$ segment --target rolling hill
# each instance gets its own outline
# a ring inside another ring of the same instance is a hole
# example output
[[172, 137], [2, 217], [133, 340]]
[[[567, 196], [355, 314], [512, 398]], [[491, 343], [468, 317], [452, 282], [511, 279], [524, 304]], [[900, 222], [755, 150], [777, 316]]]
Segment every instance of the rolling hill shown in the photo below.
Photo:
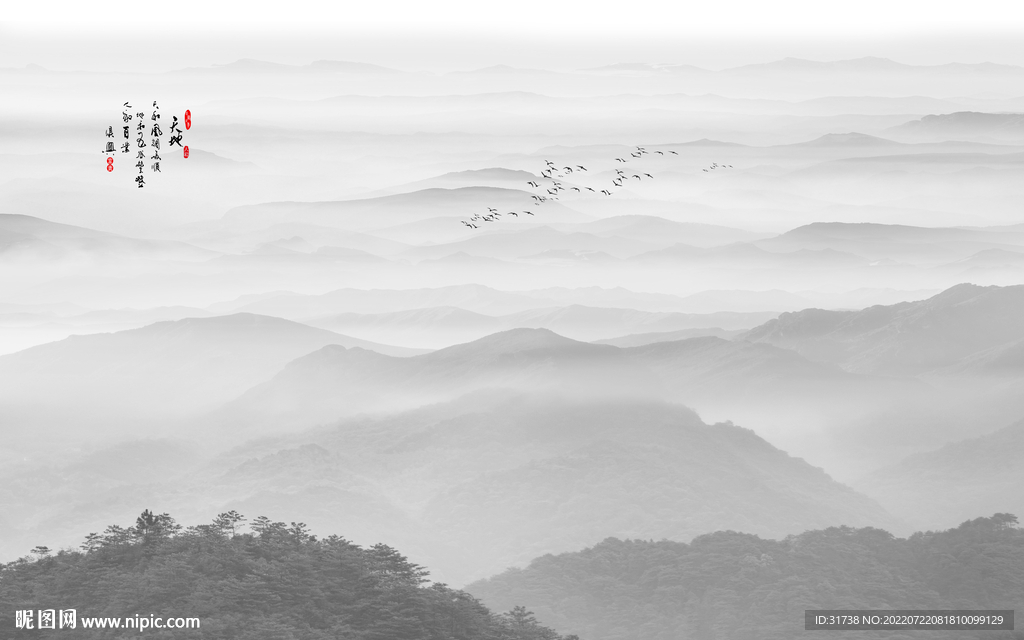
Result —
[[973, 355], [1024, 339], [1024, 285], [1003, 287], [960, 284], [923, 301], [871, 307], [858, 311], [829, 311], [813, 309], [784, 314], [746, 333], [744, 339], [794, 350], [815, 361], [835, 363], [850, 371], [870, 373], [913, 375], [952, 366]]
[[0, 357], [0, 370], [2, 410], [12, 424], [11, 434], [25, 437], [35, 429], [42, 433], [59, 433], [70, 442], [106, 437], [112, 431], [137, 431], [142, 424], [161, 423], [216, 407], [276, 374], [287, 362], [326, 345], [345, 345], [408, 355], [417, 351], [375, 344], [282, 319], [245, 313], [233, 315], [159, 322], [141, 328], [106, 334], [75, 336]]
[[[1024, 567], [1024, 534], [1013, 515], [998, 513], [991, 517], [971, 519], [952, 529], [915, 534], [903, 540], [877, 528], [835, 527], [772, 540], [730, 530], [697, 537], [690, 542], [610, 538], [582, 551], [537, 557], [525, 569], [510, 569], [491, 578], [465, 588], [493, 608], [515, 602], [535, 611], [539, 620], [557, 629], [571, 629], [592, 640], [654, 640], [738, 638], [788, 639], [805, 636], [804, 610], [1013, 609], [1024, 599], [1024, 590], [1017, 576]], [[1015, 636], [1013, 631], [929, 631], [928, 637], [947, 639]], [[882, 631], [876, 637], [907, 637], [901, 632]]]

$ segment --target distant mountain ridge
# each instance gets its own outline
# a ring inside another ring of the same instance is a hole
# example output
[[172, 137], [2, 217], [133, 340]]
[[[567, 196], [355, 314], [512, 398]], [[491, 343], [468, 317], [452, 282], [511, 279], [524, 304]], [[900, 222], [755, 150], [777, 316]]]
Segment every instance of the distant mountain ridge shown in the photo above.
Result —
[[218, 253], [180, 242], [160, 240], [144, 240], [73, 225], [54, 222], [32, 216], [20, 214], [0, 214], [0, 260], [50, 260], [83, 259], [104, 260], [117, 257], [134, 257], [157, 259], [175, 259], [197, 261], [216, 257]]
[[104, 439], [114, 433], [138, 431], [140, 424], [164, 424], [217, 407], [274, 375], [290, 361], [326, 345], [335, 344], [381, 349], [394, 354], [411, 355], [419, 351], [379, 345], [279, 318], [243, 313], [230, 315], [158, 322], [141, 328], [110, 333], [75, 336], [0, 357], [0, 407], [6, 420], [10, 420], [12, 441], [33, 432], [59, 435], [69, 444], [81, 439]]
[[[974, 518], [948, 530], [920, 532], [903, 539], [877, 528], [835, 527], [772, 540], [733, 531], [721, 531], [695, 538], [691, 542], [611, 538], [578, 552], [536, 557], [527, 568], [514, 568], [465, 588], [491, 606], [500, 608], [510, 602], [522, 603], [537, 613], [538, 619], [556, 628], [571, 629], [592, 640], [633, 640], [691, 638], [695, 640], [754, 638], [781, 640], [803, 637], [805, 610], [853, 610], [875, 607], [884, 610], [966, 608], [1013, 608], [1024, 596], [1018, 576], [1024, 568], [1024, 534], [1014, 515], [1000, 512], [990, 517]], [[929, 636], [946, 640], [987, 637], [967, 631], [929, 631]]]
[[911, 456], [900, 462], [869, 474], [857, 481], [857, 486], [877, 498], [889, 508], [926, 527], [941, 528], [962, 519], [966, 513], [995, 508], [999, 511], [1023, 511], [1024, 497], [1019, 489], [1024, 483], [1024, 419], [987, 435], [948, 444], [936, 450]]
[[573, 398], [660, 398], [660, 383], [648, 372], [629, 361], [619, 348], [571, 340], [546, 329], [520, 329], [498, 332], [479, 339], [410, 358], [396, 358], [361, 349], [327, 346], [295, 360], [269, 381], [252, 388], [214, 415], [229, 430], [243, 428], [254, 431], [259, 423], [273, 424], [274, 416], [285, 416], [293, 424], [306, 426], [360, 412], [391, 411], [451, 400], [472, 393], [489, 393], [491, 389], [561, 395]]
[[767, 343], [794, 350], [813, 360], [836, 363], [852, 371], [897, 374], [915, 374], [955, 365], [973, 354], [1024, 339], [1024, 285], [1003, 287], [960, 284], [923, 301], [873, 307], [859, 311], [828, 311], [811, 309], [784, 314], [742, 336], [746, 340]]

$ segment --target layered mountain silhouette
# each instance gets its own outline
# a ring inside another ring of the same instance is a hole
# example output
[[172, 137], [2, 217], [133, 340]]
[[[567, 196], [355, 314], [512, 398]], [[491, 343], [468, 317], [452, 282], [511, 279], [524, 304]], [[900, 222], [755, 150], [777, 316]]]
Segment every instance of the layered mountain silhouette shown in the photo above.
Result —
[[217, 253], [179, 242], [167, 241], [143, 240], [95, 230], [84, 227], [58, 223], [27, 215], [13, 214], [0, 214], [0, 260], [50, 262], [75, 259], [102, 260], [141, 258], [148, 259], [173, 259], [189, 261], [198, 261], [217, 257]]
[[487, 394], [499, 389], [593, 399], [615, 397], [661, 398], [660, 382], [650, 372], [630, 361], [617, 347], [574, 341], [544, 329], [515, 329], [487, 336], [475, 341], [408, 358], [388, 356], [364, 349], [330, 345], [293, 361], [270, 380], [251, 389], [216, 414], [220, 421], [250, 431], [262, 422], [264, 430], [280, 424], [284, 418], [290, 425], [308, 425], [359, 412], [386, 412], [451, 400], [470, 393]]
[[500, 331], [521, 328], [547, 329], [576, 340], [593, 341], [640, 332], [674, 331], [705, 326], [719, 326], [731, 329], [751, 326], [762, 320], [776, 316], [774, 312], [752, 313], [727, 312], [704, 314], [664, 312], [574, 304], [569, 306], [545, 307], [496, 316], [471, 312], [453, 306], [431, 307], [379, 314], [342, 314], [306, 319], [309, 324], [351, 335], [356, 335], [377, 341], [414, 346], [446, 346]]
[[918, 120], [911, 121], [889, 130], [894, 134], [917, 139], [947, 140], [952, 139], [976, 139], [1014, 142], [1019, 143], [1024, 141], [1024, 113], [989, 113], [969, 111], [959, 111], [954, 113], [927, 115]]
[[[449, 402], [379, 417], [359, 416], [289, 435], [235, 444], [223, 453], [194, 456], [177, 466], [157, 465], [143, 484], [101, 471], [91, 462], [166, 447], [159, 459], [176, 460], [175, 447], [157, 443], [101, 452], [80, 463], [12, 476], [3, 495], [9, 513], [19, 514], [18, 527], [3, 540], [4, 547], [40, 540], [52, 545], [67, 543], [115, 516], [123, 517], [140, 497], [189, 517], [243, 508], [285, 521], [300, 518], [316, 531], [343, 524], [347, 537], [360, 544], [405, 543], [411, 558], [435, 566], [435, 579], [458, 584], [483, 577], [541, 554], [577, 549], [610, 536], [686, 539], [716, 529], [742, 530], [773, 537], [834, 524], [897, 526], [897, 521], [873, 501], [832, 480], [826, 473], [772, 446], [751, 431], [729, 424], [705, 424], [691, 410], [652, 399], [593, 389], [590, 397], [548, 394], [534, 389], [529, 392], [478, 391]], [[472, 346], [481, 377], [501, 359], [517, 359], [541, 382], [553, 376], [548, 350], [574, 351], [581, 369], [589, 361], [615, 358], [613, 347], [575, 346], [558, 337], [536, 335], [527, 343], [514, 334]], [[467, 354], [453, 349], [438, 357], [456, 364]], [[437, 366], [422, 377], [436, 377]]]
[[330, 344], [379, 349], [395, 354], [413, 354], [417, 351], [378, 345], [278, 318], [244, 313], [227, 316], [159, 322], [142, 328], [113, 333], [76, 336], [0, 357], [3, 409], [16, 431], [24, 436], [33, 430], [62, 434], [71, 442], [89, 438], [89, 429], [96, 435], [138, 430], [140, 424], [164, 423], [221, 405], [278, 372], [288, 361]]
[[756, 241], [756, 246], [773, 251], [839, 251], [865, 257], [875, 261], [883, 260], [913, 263], [933, 264], [966, 258], [978, 251], [993, 248], [1020, 249], [1024, 244], [1024, 234], [997, 230], [939, 227], [923, 227], [870, 223], [814, 223], [802, 226], [772, 238]]
[[[812, 360], [837, 364], [850, 371], [885, 374], [918, 374], [955, 366], [968, 358], [999, 349], [1011, 348], [1024, 337], [1024, 286], [990, 287], [962, 284], [922, 301], [872, 307], [858, 311], [829, 311], [812, 309], [784, 314], [743, 335], [744, 339], [794, 350]], [[1012, 351], [1002, 363], [1012, 365]]]
[[[515, 189], [473, 186], [450, 189], [436, 188], [366, 199], [317, 202], [279, 202], [237, 207], [226, 213], [221, 223], [237, 231], [249, 231], [285, 222], [310, 224], [351, 229], [377, 229], [435, 218], [452, 218], [456, 220], [495, 207], [521, 211], [530, 208], [534, 203], [527, 191]], [[546, 203], [545, 214], [547, 219], [564, 222], [583, 222], [589, 217], [567, 209], [556, 203]]]
[[[782, 640], [804, 635], [804, 610], [856, 610], [869, 605], [894, 610], [1013, 608], [1024, 594], [1017, 578], [1021, 571], [1024, 536], [1014, 515], [1002, 512], [986, 517], [974, 517], [946, 530], [920, 532], [903, 539], [877, 528], [834, 527], [773, 540], [734, 531], [718, 531], [689, 541], [610, 538], [577, 552], [537, 557], [524, 569], [515, 568], [468, 586], [467, 590], [494, 608], [509, 602], [525, 603], [546, 624], [579, 632], [584, 637], [605, 640], [756, 638]], [[945, 640], [1001, 633], [997, 631], [931, 630], [929, 636]]]
[[983, 437], [951, 443], [937, 450], [915, 455], [864, 477], [856, 482], [858, 487], [874, 496], [894, 513], [904, 514], [905, 518], [923, 528], [943, 528], [961, 520], [968, 514], [980, 511], [1024, 512], [1024, 496], [1019, 488], [1024, 484], [1024, 419]]

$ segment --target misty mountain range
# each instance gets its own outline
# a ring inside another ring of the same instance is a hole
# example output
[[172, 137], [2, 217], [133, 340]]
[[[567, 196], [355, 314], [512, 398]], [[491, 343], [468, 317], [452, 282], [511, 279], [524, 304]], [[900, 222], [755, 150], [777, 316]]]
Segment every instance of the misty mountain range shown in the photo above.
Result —
[[[203, 513], [204, 508], [303, 509], [326, 527], [339, 523], [367, 538], [395, 536], [448, 575], [470, 579], [541, 554], [593, 543], [585, 537], [596, 520], [623, 536], [683, 538], [726, 527], [773, 537], [838, 520], [902, 531], [951, 519], [974, 508], [976, 495], [963, 491], [959, 508], [949, 495], [944, 513], [881, 506], [748, 431], [723, 423], [707, 426], [683, 404], [709, 415], [732, 415], [769, 437], [791, 445], [794, 431], [828, 468], [844, 468], [828, 447], [843, 448], [847, 466], [866, 461], [842, 437], [899, 414], [904, 432], [890, 430], [885, 454], [870, 457], [878, 467], [978, 429], [947, 417], [947, 427], [922, 438], [915, 421], [927, 422], [939, 407], [972, 408], [965, 396], [956, 398], [932, 376], [955, 362], [974, 362], [978, 354], [1019, 341], [1019, 289], [962, 285], [923, 301], [851, 311], [808, 310], [779, 316], [736, 336], [685, 337], [621, 348], [572, 340], [545, 329], [515, 329], [428, 353], [375, 345], [282, 319], [245, 313], [158, 323], [142, 329], [73, 338], [2, 357], [6, 412], [36, 433], [62, 419], [55, 409], [82, 416], [78, 431], [52, 430], [64, 443], [60, 466], [45, 474], [22, 461], [7, 479], [13, 514], [23, 513], [39, 489], [54, 495], [53, 508], [97, 491], [114, 496], [135, 482], [130, 477], [98, 475], [74, 451], [89, 442], [137, 439], [139, 425], [182, 441], [152, 448], [143, 438], [134, 445], [176, 461], [146, 484], [145, 495]], [[886, 505], [900, 505], [907, 493], [884, 488], [940, 454], [921, 454], [853, 483]], [[560, 508], [543, 527], [530, 496], [549, 495], [553, 506], [582, 499], [571, 525]], [[975, 489], [996, 497], [1017, 464], [974, 477]], [[446, 543], [401, 538], [410, 525], [450, 542], [452, 522], [468, 537], [449, 551]], [[992, 431], [1024, 409], [1008, 389], [1000, 413], [987, 419]], [[105, 508], [83, 507], [79, 518], [112, 518], [129, 505], [120, 497]], [[779, 486], [758, 474], [773, 465], [805, 487]], [[14, 541], [54, 522], [38, 514], [29, 528], [6, 525]], [[754, 502], [722, 511], [722, 501], [755, 499], [769, 511], [753, 517]], [[651, 504], [635, 512], [608, 501], [611, 494], [635, 506], [649, 490]], [[726, 442], [736, 460], [705, 470]], [[11, 441], [26, 455], [39, 458], [28, 433]], [[493, 541], [468, 565], [466, 553], [481, 539]], [[920, 354], [934, 352], [928, 342], [944, 349], [922, 370]], [[47, 399], [63, 386], [61, 406], [47, 410]], [[208, 453], [197, 455], [187, 440], [207, 442]], [[830, 514], [838, 490], [845, 510]], [[785, 418], [791, 440], [771, 421]], [[692, 464], [668, 463], [694, 453]], [[1010, 382], [1021, 378], [1011, 369], [1001, 373]], [[663, 514], [641, 527], [646, 512]], [[929, 491], [927, 482], [914, 482], [914, 491]], [[515, 516], [515, 503], [533, 515]], [[67, 532], [86, 523], [72, 518]], [[557, 540], [539, 531], [563, 531]], [[676, 523], [668, 513], [689, 514]], [[189, 490], [176, 489], [187, 475]]]
[[[735, 611], [796, 608], [812, 593], [837, 606], [992, 604], [978, 584], [962, 590], [939, 547], [962, 559], [1010, 539], [1008, 514], [1019, 513], [1024, 407], [1024, 128], [1024, 68], [993, 63], [913, 65], [876, 57], [824, 62], [790, 58], [714, 71], [687, 64], [635, 62], [542, 69], [508, 64], [418, 71], [317, 57], [293, 65], [247, 58], [139, 73], [0, 68], [0, 431], [0, 562], [22, 557], [37, 544], [57, 550], [149, 509], [204, 523], [230, 510], [337, 533], [366, 548], [385, 542], [430, 568], [436, 580], [467, 586], [499, 611], [524, 601], [560, 633], [586, 629], [592, 638], [666, 637], [748, 637]], [[123, 153], [105, 154], [106, 127], [120, 135], [125, 100], [147, 114], [158, 101], [165, 121], [191, 113], [183, 149], [164, 147], [160, 171]], [[880, 558], [900, 559], [887, 574]]]

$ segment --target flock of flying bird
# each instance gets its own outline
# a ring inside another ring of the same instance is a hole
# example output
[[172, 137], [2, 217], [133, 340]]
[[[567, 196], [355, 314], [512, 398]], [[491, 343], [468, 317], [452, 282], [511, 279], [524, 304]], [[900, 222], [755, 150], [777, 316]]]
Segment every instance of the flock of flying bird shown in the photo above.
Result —
[[[582, 195], [585, 191], [610, 197], [614, 193], [608, 188], [599, 189], [589, 186], [566, 186], [558, 180], [574, 174], [590, 173], [584, 165], [569, 165], [560, 167], [550, 160], [545, 160], [546, 167], [539, 173], [544, 184], [532, 179], [526, 183], [535, 190], [543, 190], [543, 193], [530, 195], [537, 207], [547, 202], [558, 200], [560, 192], [568, 193], [574, 191]], [[633, 174], [623, 169], [624, 165], [651, 153], [644, 147], [638, 146], [629, 154], [630, 158], [618, 157], [614, 160], [620, 164], [615, 170], [615, 176], [611, 181], [611, 187], [622, 188], [631, 178], [641, 181], [655, 178], [651, 173], [637, 171]], [[465, 226], [475, 229], [479, 228], [479, 223], [497, 221], [504, 215], [519, 217], [520, 213], [524, 215], [535, 216], [533, 212], [528, 210], [516, 211], [509, 211], [503, 214], [491, 206], [486, 213], [477, 213], [468, 219], [459, 221]], [[709, 169], [732, 168], [732, 165], [713, 163], [709, 168], [704, 168], [703, 172], [709, 172]], [[675, 150], [655, 150], [653, 154], [665, 156], [666, 154], [679, 155]]]

